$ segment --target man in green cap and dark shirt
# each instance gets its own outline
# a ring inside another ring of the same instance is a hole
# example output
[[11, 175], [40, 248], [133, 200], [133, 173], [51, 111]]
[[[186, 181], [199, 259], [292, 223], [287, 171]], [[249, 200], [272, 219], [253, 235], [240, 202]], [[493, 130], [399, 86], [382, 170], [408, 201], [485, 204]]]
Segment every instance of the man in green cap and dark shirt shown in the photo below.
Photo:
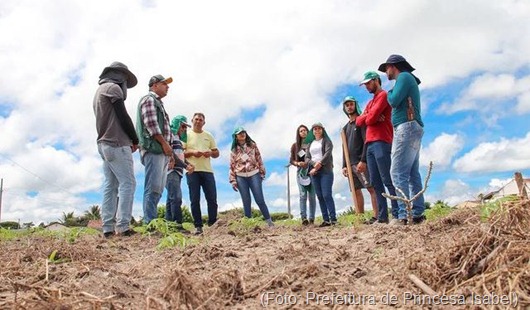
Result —
[[[342, 103], [344, 112], [348, 117], [348, 121], [343, 128], [346, 139], [346, 145], [342, 146], [348, 149], [349, 159], [351, 166], [351, 172], [354, 185], [356, 202], [360, 211], [364, 213], [364, 197], [361, 189], [366, 187], [371, 197], [372, 208], [374, 212], [374, 217], [367, 223], [373, 223], [377, 218], [378, 209], [374, 189], [369, 180], [370, 179], [368, 171], [366, 167], [366, 148], [365, 144], [366, 128], [356, 125], [356, 120], [362, 112], [356, 99], [352, 96], [348, 96], [343, 99]], [[348, 178], [348, 172], [346, 159], [343, 153], [342, 174]]]

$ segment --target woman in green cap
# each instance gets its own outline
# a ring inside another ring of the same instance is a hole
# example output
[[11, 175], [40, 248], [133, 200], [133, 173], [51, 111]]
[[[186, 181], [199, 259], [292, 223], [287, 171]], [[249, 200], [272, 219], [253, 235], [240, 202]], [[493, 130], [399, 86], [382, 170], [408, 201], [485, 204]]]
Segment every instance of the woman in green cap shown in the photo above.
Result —
[[266, 173], [260, 153], [256, 144], [248, 135], [246, 131], [243, 127], [239, 127], [234, 130], [232, 136], [233, 140], [231, 150], [230, 159], [229, 180], [235, 192], [239, 190], [243, 205], [244, 213], [247, 218], [252, 218], [250, 190], [254, 197], [254, 199], [260, 210], [265, 220], [269, 226], [274, 226], [270, 216], [268, 208], [265, 202], [262, 187], [262, 183]]
[[324, 126], [320, 123], [316, 123], [312, 125], [311, 130], [307, 137], [309, 145], [305, 161], [309, 164], [310, 168], [309, 174], [311, 177], [319, 203], [323, 219], [324, 220], [320, 227], [335, 225], [337, 221], [334, 200], [332, 194], [332, 188], [334, 180], [333, 167], [333, 159], [332, 154], [333, 146], [332, 142], [326, 132]]

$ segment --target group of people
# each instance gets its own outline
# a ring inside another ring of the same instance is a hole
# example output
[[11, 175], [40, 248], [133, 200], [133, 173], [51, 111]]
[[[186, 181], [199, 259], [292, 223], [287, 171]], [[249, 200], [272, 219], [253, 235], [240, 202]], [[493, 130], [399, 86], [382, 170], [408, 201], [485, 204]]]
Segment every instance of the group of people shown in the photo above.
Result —
[[[98, 151], [103, 161], [104, 181], [103, 187], [102, 222], [103, 235], [108, 238], [116, 234], [127, 236], [136, 233], [128, 227], [132, 218], [133, 201], [136, 184], [134, 173], [132, 154], [139, 149], [141, 161], [145, 168], [145, 178], [143, 198], [143, 222], [148, 224], [158, 217], [157, 207], [164, 189], [167, 188], [166, 220], [176, 223], [177, 230], [183, 233], [190, 233], [183, 227], [181, 182], [185, 172], [189, 191], [191, 210], [195, 228], [195, 234], [203, 234], [203, 224], [200, 202], [202, 188], [207, 204], [209, 227], [217, 221], [218, 205], [215, 179], [210, 159], [220, 157], [214, 136], [203, 128], [205, 121], [205, 115], [199, 112], [194, 114], [190, 125], [184, 115], [177, 115], [171, 119], [165, 109], [162, 99], [167, 95], [172, 78], [166, 78], [161, 75], [152, 76], [148, 82], [149, 92], [139, 100], [135, 127], [124, 105], [127, 95], [127, 89], [134, 87], [137, 83], [137, 77], [122, 62], [114, 62], [104, 69], [99, 78], [99, 86], [94, 97], [93, 105], [96, 121]], [[229, 178], [233, 188], [241, 194], [245, 216], [251, 217], [250, 190], [269, 226], [273, 225], [262, 191], [262, 181], [265, 177], [265, 169], [257, 146], [241, 126], [234, 131]]]
[[[139, 149], [141, 161], [145, 168], [145, 178], [143, 198], [143, 221], [147, 224], [157, 218], [157, 207], [164, 189], [167, 189], [166, 220], [175, 222], [179, 231], [189, 233], [182, 226], [182, 198], [181, 183], [185, 171], [196, 235], [203, 233], [203, 223], [200, 205], [201, 187], [207, 203], [208, 225], [213, 225], [217, 220], [218, 211], [216, 185], [210, 159], [219, 157], [219, 150], [213, 135], [204, 129], [205, 115], [199, 112], [194, 114], [190, 125], [184, 115], [178, 115], [170, 119], [162, 100], [167, 95], [172, 78], [159, 75], [152, 76], [148, 82], [149, 92], [138, 101], [136, 127], [124, 106], [128, 89], [137, 85], [137, 78], [124, 63], [114, 62], [103, 70], [99, 78], [99, 86], [94, 97], [93, 105], [96, 121], [98, 151], [103, 161], [104, 180], [102, 209], [103, 235], [108, 238], [115, 234], [129, 236], [135, 233], [129, 227], [132, 216], [133, 199], [136, 185], [132, 154]], [[366, 188], [370, 194], [374, 213], [371, 223], [389, 223], [387, 200], [382, 195], [387, 188], [389, 195], [404, 194], [410, 197], [423, 190], [419, 170], [419, 152], [423, 133], [419, 89], [420, 80], [411, 73], [415, 70], [401, 55], [392, 55], [377, 69], [387, 74], [389, 80], [396, 80], [394, 87], [387, 92], [382, 89], [380, 75], [374, 71], [366, 72], [361, 83], [373, 96], [363, 113], [356, 98], [349, 96], [342, 101], [343, 110], [349, 120], [342, 129], [344, 152], [342, 174], [348, 177], [358, 211], [364, 212], [364, 199], [360, 188]], [[297, 128], [295, 143], [291, 146], [290, 163], [297, 167], [300, 196], [300, 210], [303, 225], [314, 224], [317, 197], [323, 219], [321, 227], [336, 225], [337, 217], [332, 191], [334, 179], [333, 166], [333, 144], [322, 123], [314, 123], [310, 128], [302, 124]], [[268, 225], [274, 227], [263, 193], [262, 185], [266, 172], [259, 149], [242, 126], [233, 131], [230, 159], [229, 182], [241, 196], [245, 217], [251, 217], [251, 193]], [[407, 225], [407, 210], [403, 202], [392, 200], [392, 224]], [[423, 195], [413, 203], [413, 223], [420, 223], [425, 219]]]
[[[422, 191], [422, 182], [419, 170], [419, 155], [423, 133], [419, 87], [420, 81], [413, 73], [414, 69], [403, 56], [393, 54], [377, 68], [386, 74], [389, 80], [395, 80], [394, 87], [388, 91], [383, 90], [380, 75], [374, 71], [366, 72], [360, 84], [373, 96], [362, 112], [357, 100], [351, 96], [346, 96], [342, 102], [342, 108], [349, 120], [342, 129], [343, 145], [343, 157], [342, 174], [348, 179], [357, 210], [364, 213], [364, 198], [361, 189], [365, 188], [370, 194], [374, 215], [367, 223], [400, 225], [419, 224], [425, 220], [423, 195], [419, 195], [413, 202], [412, 213], [412, 223], [407, 223], [407, 211], [405, 203], [400, 200], [391, 200], [391, 210], [392, 220], [389, 219], [387, 198], [383, 197], [383, 192], [393, 196], [411, 198]], [[332, 193], [333, 177], [333, 164], [332, 154], [333, 144], [321, 123], [315, 123], [309, 128], [303, 124], [297, 127], [295, 143], [291, 146], [290, 164], [297, 167], [297, 180], [300, 196], [300, 213], [303, 225], [314, 224], [316, 203], [315, 194], [318, 199], [323, 219], [322, 227], [333, 225], [337, 222], [335, 206]], [[309, 201], [309, 215], [307, 212]]]

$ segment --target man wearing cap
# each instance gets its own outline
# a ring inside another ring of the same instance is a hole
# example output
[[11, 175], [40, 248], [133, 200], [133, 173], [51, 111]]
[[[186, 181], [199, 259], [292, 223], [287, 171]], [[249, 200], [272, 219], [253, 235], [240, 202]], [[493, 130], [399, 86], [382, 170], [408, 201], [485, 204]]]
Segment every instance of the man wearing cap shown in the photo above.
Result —
[[172, 82], [172, 77], [165, 78], [161, 75], [156, 75], [151, 77], [148, 84], [149, 88], [149, 93], [140, 99], [138, 106], [136, 128], [138, 134], [140, 145], [141, 162], [145, 167], [145, 177], [143, 203], [144, 223], [149, 224], [152, 220], [157, 218], [157, 206], [166, 183], [166, 175], [168, 163], [173, 153], [170, 144], [172, 139], [171, 134], [169, 117], [165, 110], [164, 105], [161, 99], [166, 96], [169, 88], [168, 84]]
[[[389, 80], [396, 80], [394, 88], [388, 91], [387, 99], [392, 108], [391, 118], [394, 129], [394, 138], [392, 146], [392, 152], [391, 175], [394, 186], [404, 192], [408, 199], [422, 190], [422, 182], [419, 170], [419, 157], [422, 137], [424, 132], [421, 114], [420, 94], [418, 85], [422, 82], [412, 73], [415, 69], [400, 55], [390, 55], [385, 63], [380, 65], [378, 70], [387, 74]], [[423, 195], [421, 195], [413, 202], [412, 215], [414, 224], [419, 224], [425, 220], [424, 212], [425, 208]], [[406, 206], [402, 201], [398, 201], [399, 209], [399, 220], [394, 224], [402, 225], [407, 224], [407, 213]]]
[[200, 203], [200, 191], [202, 186], [207, 204], [208, 216], [208, 225], [211, 226], [217, 221], [217, 212], [218, 210], [216, 186], [215, 179], [211, 163], [211, 158], [218, 158], [220, 154], [212, 134], [202, 129], [205, 124], [205, 114], [198, 112], [193, 115], [192, 122], [192, 128], [187, 133], [187, 138], [185, 156], [195, 167], [195, 172], [191, 174], [187, 173], [187, 180], [192, 214], [197, 235], [202, 234], [203, 230], [203, 224]]
[[96, 119], [97, 139], [98, 151], [103, 161], [103, 169], [104, 175], [102, 211], [103, 233], [105, 238], [110, 238], [116, 232], [127, 237], [135, 233], [128, 228], [131, 221], [134, 195], [136, 185], [132, 153], [137, 150], [139, 141], [131, 119], [125, 107], [124, 102], [127, 96], [127, 89], [134, 87], [137, 83], [137, 77], [122, 62], [114, 62], [109, 66], [105, 68], [99, 77], [99, 85], [93, 100], [93, 108]]
[[[366, 188], [370, 194], [375, 217], [369, 222], [374, 222], [377, 218], [378, 211], [374, 189], [369, 180], [369, 174], [366, 168], [366, 148], [365, 144], [366, 128], [364, 127], [356, 126], [356, 120], [362, 112], [356, 99], [352, 96], [346, 96], [342, 102], [343, 108], [343, 112], [348, 116], [349, 120], [342, 129], [346, 138], [346, 145], [342, 146], [348, 150], [350, 167], [355, 191], [356, 202], [360, 211], [364, 213], [364, 198], [361, 189]], [[342, 174], [348, 178], [348, 171], [346, 158], [343, 152], [343, 157]], [[357, 168], [362, 166], [362, 169]]]
[[[369, 93], [373, 94], [373, 99], [369, 101], [364, 111], [360, 116], [356, 118], [356, 124], [366, 129], [366, 153], [367, 163], [370, 175], [370, 179], [375, 189], [379, 213], [377, 217], [377, 223], [381, 223], [385, 224], [389, 222], [387, 199], [381, 195], [385, 192], [385, 185], [391, 195], [395, 195], [395, 188], [392, 182], [390, 173], [391, 161], [391, 152], [393, 136], [393, 130], [391, 122], [391, 108], [387, 101], [387, 94], [381, 87], [381, 80], [379, 74], [373, 71], [370, 71], [365, 73], [360, 85], [364, 85]], [[394, 219], [398, 219], [398, 206], [396, 200], [391, 200], [392, 214]], [[359, 166], [358, 170], [363, 171], [365, 167]]]
[[183, 233], [189, 233], [189, 231], [183, 228], [182, 224], [183, 222], [181, 204], [182, 206], [182, 198], [181, 181], [183, 176], [184, 168], [189, 173], [193, 173], [194, 167], [185, 159], [184, 152], [184, 144], [186, 140], [186, 132], [188, 127], [190, 127], [185, 116], [181, 115], [177, 115], [172, 119], [170, 127], [173, 135], [172, 145], [173, 155], [169, 162], [166, 187], [167, 191], [166, 212], [166, 220], [170, 222], [175, 222], [177, 226], [177, 230]]

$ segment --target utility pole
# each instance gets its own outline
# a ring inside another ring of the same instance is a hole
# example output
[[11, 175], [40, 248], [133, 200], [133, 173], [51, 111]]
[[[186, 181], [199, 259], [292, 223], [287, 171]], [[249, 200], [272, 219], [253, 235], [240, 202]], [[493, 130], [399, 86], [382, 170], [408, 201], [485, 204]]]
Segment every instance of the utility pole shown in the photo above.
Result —
[[289, 172], [290, 162], [289, 164], [285, 166], [287, 170], [287, 205], [289, 218], [292, 218], [291, 212], [290, 197], [290, 179]]
[[3, 185], [3, 179], [4, 178], [0, 179], [0, 223], [1, 221], [1, 215], [2, 205], [2, 201]]

